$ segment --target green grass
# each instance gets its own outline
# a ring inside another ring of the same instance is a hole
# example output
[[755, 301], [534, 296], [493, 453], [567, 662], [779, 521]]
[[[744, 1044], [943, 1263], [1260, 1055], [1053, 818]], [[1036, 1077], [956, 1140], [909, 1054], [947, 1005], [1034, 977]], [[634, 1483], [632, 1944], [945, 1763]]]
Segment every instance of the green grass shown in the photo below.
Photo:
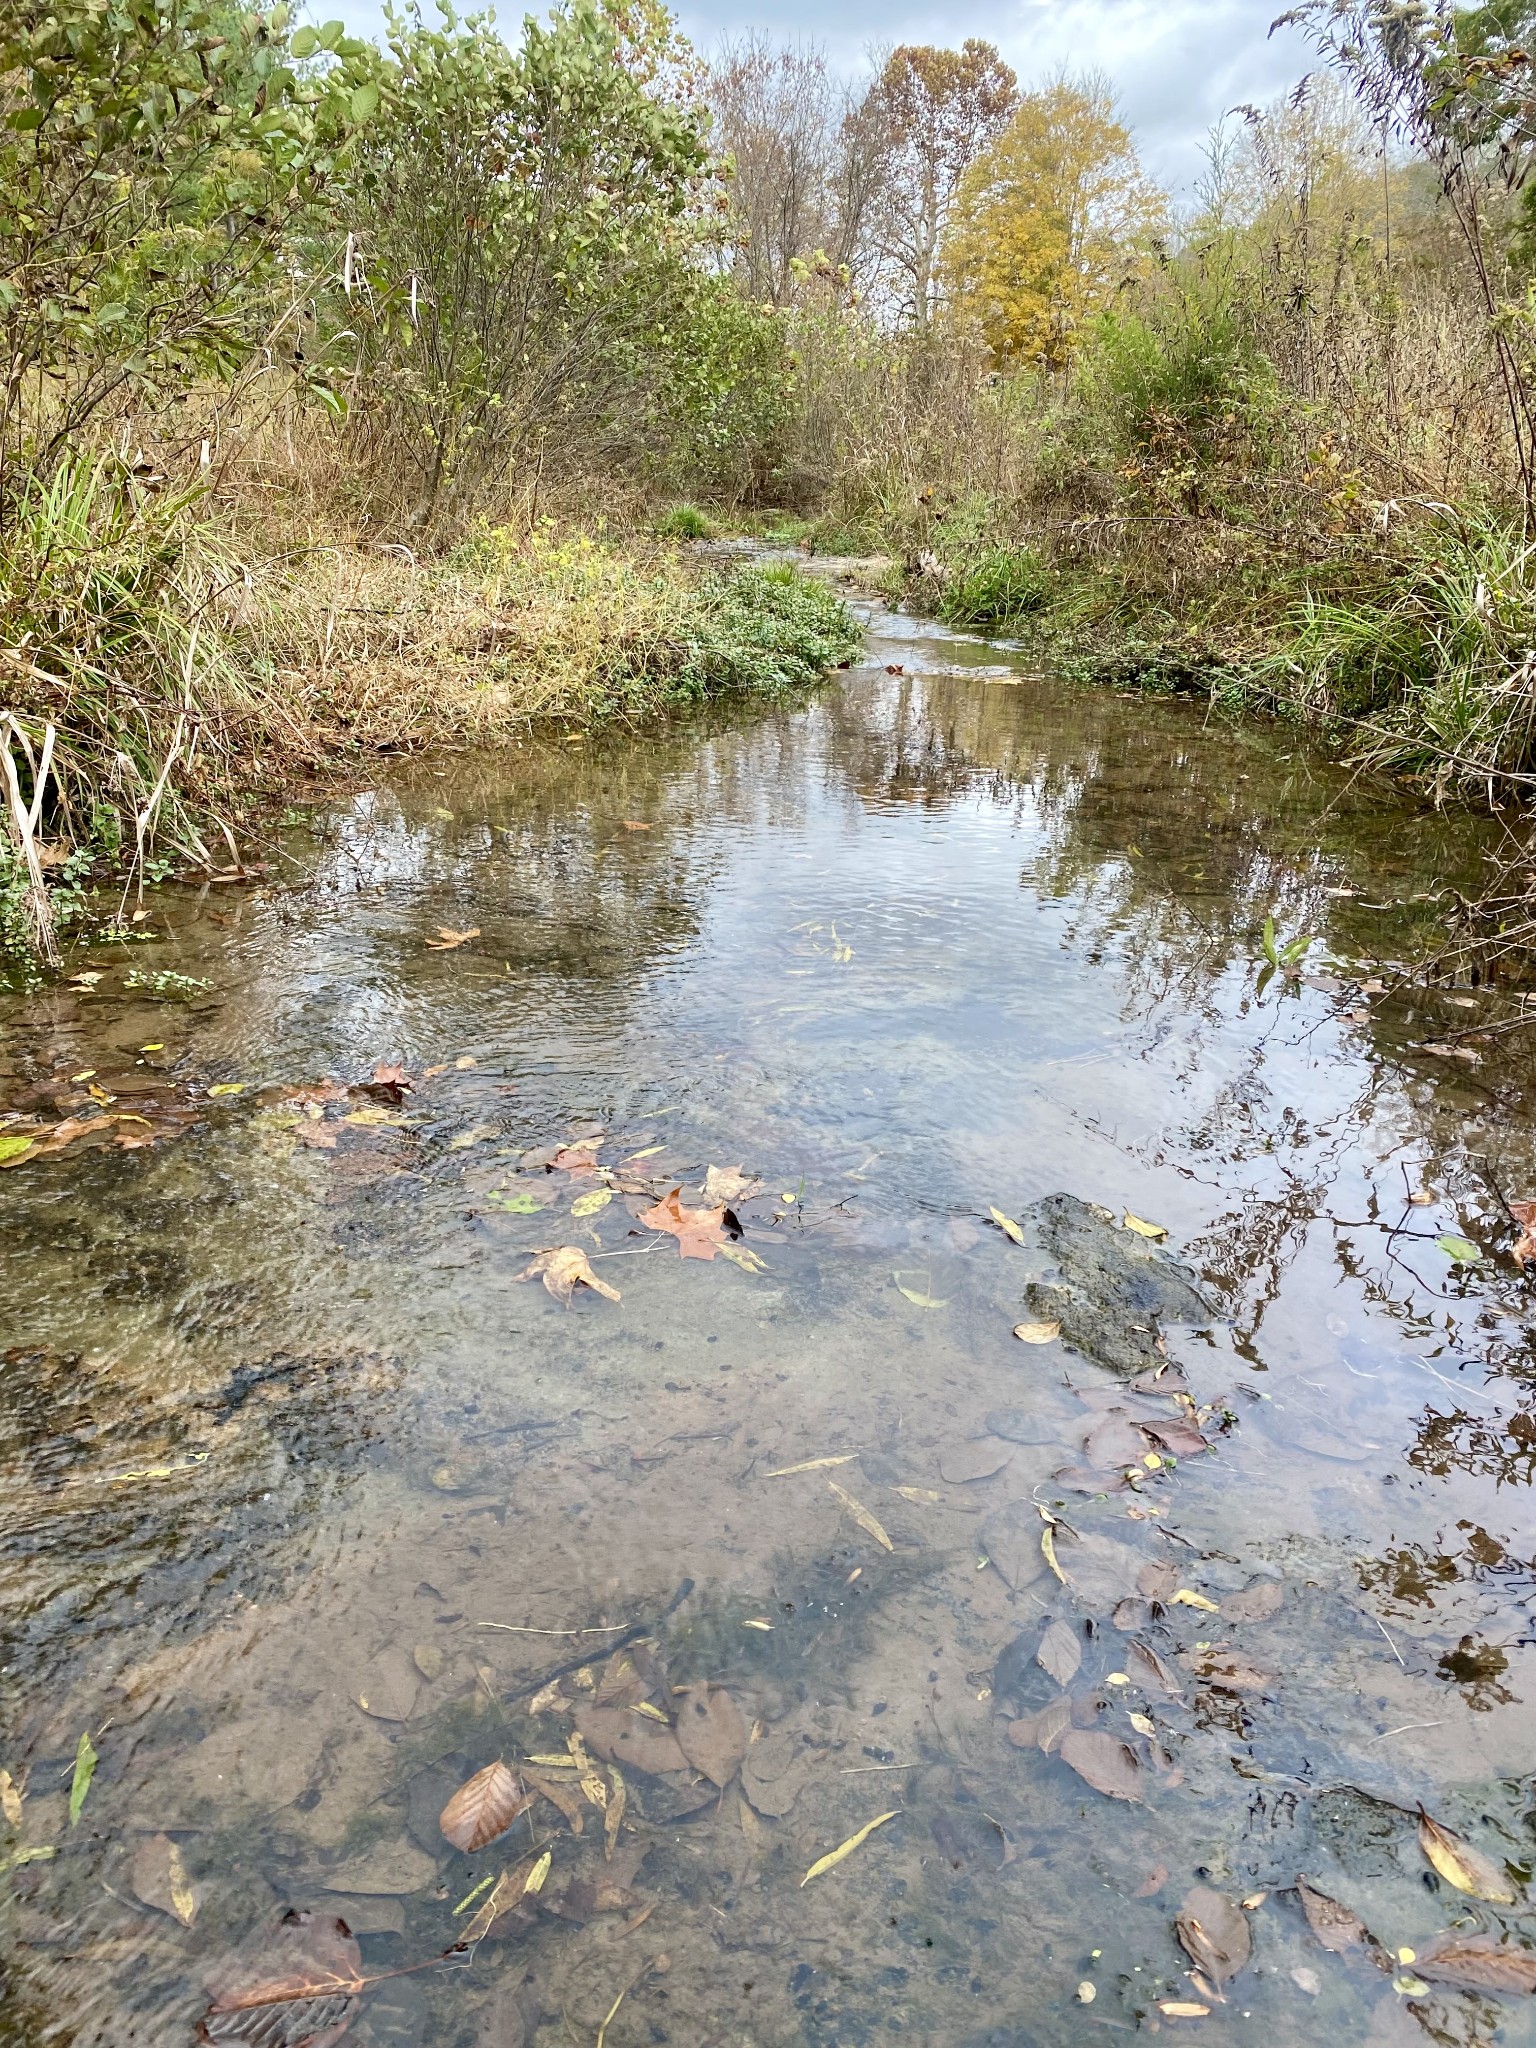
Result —
[[686, 502], [674, 505], [658, 520], [655, 531], [662, 538], [683, 541], [707, 540], [713, 538], [717, 530], [713, 521], [695, 505]]
[[709, 575], [699, 584], [675, 625], [638, 658], [621, 649], [607, 676], [614, 709], [629, 705], [638, 696], [669, 702], [695, 702], [726, 693], [773, 695], [812, 684], [857, 655], [863, 639], [841, 600], [823, 582], [788, 565], [749, 567]]

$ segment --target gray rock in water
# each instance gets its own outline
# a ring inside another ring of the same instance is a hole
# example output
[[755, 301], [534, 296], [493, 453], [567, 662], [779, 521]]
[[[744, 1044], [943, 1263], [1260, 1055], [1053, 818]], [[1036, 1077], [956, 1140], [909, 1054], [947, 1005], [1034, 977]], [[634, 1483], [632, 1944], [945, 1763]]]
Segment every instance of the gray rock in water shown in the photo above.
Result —
[[1156, 1343], [1164, 1323], [1209, 1327], [1216, 1317], [1188, 1275], [1165, 1250], [1119, 1225], [1108, 1212], [1063, 1193], [1036, 1202], [1020, 1219], [1048, 1274], [1028, 1287], [1024, 1299], [1032, 1317], [1060, 1322], [1063, 1341], [1112, 1373], [1129, 1379], [1162, 1362]]

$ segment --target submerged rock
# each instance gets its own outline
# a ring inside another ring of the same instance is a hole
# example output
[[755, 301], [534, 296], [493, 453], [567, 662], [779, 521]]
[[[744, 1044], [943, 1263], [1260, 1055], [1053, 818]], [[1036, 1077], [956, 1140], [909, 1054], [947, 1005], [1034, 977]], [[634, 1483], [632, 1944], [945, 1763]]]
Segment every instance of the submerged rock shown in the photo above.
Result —
[[1062, 1341], [1114, 1374], [1129, 1379], [1162, 1362], [1156, 1343], [1165, 1323], [1209, 1327], [1216, 1315], [1173, 1256], [1117, 1223], [1112, 1213], [1066, 1194], [1055, 1194], [1036, 1203], [1021, 1217], [1028, 1245], [1038, 1253], [1043, 1272], [1023, 1296], [1031, 1315], [1060, 1323]]

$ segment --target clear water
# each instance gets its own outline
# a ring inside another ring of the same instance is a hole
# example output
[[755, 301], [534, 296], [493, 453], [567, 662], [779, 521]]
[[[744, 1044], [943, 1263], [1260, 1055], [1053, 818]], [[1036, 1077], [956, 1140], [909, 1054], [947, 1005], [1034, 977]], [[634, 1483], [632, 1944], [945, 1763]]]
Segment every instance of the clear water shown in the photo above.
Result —
[[[1144, 2029], [1271, 2044], [1533, 2041], [1529, 1998], [1455, 1991], [1320, 1946], [1289, 1888], [1304, 1873], [1395, 1953], [1453, 1928], [1531, 1932], [1522, 1886], [1536, 1853], [1530, 1301], [1498, 1200], [1536, 1193], [1525, 1056], [1495, 1034], [1472, 1065], [1421, 1049], [1508, 1014], [1502, 991], [1359, 992], [1434, 927], [1425, 894], [1478, 872], [1480, 828], [1415, 811], [1276, 734], [1044, 679], [1008, 651], [877, 613], [867, 662], [804, 705], [724, 712], [667, 733], [394, 765], [293, 837], [264, 885], [161, 896], [140, 939], [80, 961], [99, 981], [4, 999], [0, 1105], [17, 1113], [148, 1113], [0, 1174], [5, 1764], [25, 1796], [4, 1879], [1, 2043], [190, 2041], [221, 1961], [293, 1906], [345, 1916], [372, 1984], [348, 2038], [398, 2047], [590, 2042], [641, 2042], [1051, 2048]], [[1167, 1335], [1212, 1448], [1111, 1493], [1061, 1482], [1122, 1385], [1064, 1345], [1014, 1339], [1039, 1262], [993, 1225], [1058, 1191], [1157, 1223], [1220, 1311], [1213, 1330]], [[591, 1654], [571, 1697], [602, 1677], [605, 1641], [642, 1622], [671, 1681], [724, 1686], [756, 1738], [729, 1784], [633, 1772], [611, 1867], [595, 1807], [579, 1839], [549, 1802], [474, 1856], [450, 1848], [436, 1818], [453, 1787], [489, 1762], [564, 1750], [571, 1721], [528, 1702], [552, 1669]], [[1076, 1639], [1075, 1717], [1128, 1743], [1141, 1796], [1115, 1800], [1006, 1727], [1054, 1695], [1032, 1647], [1051, 1616]], [[697, 1203], [706, 1168], [742, 1167], [764, 1185], [737, 1207], [757, 1273], [641, 1226], [653, 1192], [570, 1213], [603, 1184], [582, 1157]], [[1247, 1900], [1253, 1956], [1219, 2001], [1191, 1979], [1172, 1922], [1194, 1884]], [[541, 1907], [444, 1965], [461, 1899], [543, 1841], [553, 1860]], [[1471, 1899], [1433, 1875], [1414, 1834], [1419, 1803], [1515, 1874], [1516, 1907]], [[521, 1274], [541, 1247], [579, 1246], [621, 1301], [579, 1287], [568, 1307]], [[1258, 931], [1270, 910], [1282, 935], [1315, 934], [1302, 977], [1264, 974]], [[173, 1842], [197, 1904], [183, 1927], [143, 1850]], [[339, 1093], [383, 1061], [413, 1078], [399, 1105]], [[1218, 1610], [1257, 1578], [1282, 1589], [1275, 1614], [1236, 1622]], [[101, 1758], [73, 1826], [68, 1797], [84, 1732]], [[809, 1885], [811, 1863], [890, 1809], [898, 1814]], [[1228, 1652], [1257, 1668], [1238, 1693], [1207, 1682]], [[1436, 1242], [1471, 1237], [1491, 1256], [1458, 1266]], [[1137, 1641], [1162, 1658], [1180, 1697], [1150, 1681]]]

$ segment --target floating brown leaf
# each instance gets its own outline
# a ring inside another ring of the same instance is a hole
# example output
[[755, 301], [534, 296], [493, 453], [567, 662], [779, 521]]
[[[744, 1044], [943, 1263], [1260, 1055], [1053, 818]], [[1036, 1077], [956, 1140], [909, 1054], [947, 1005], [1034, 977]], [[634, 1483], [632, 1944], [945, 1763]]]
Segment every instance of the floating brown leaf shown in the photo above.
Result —
[[504, 1833], [532, 1802], [532, 1796], [503, 1761], [498, 1760], [468, 1779], [447, 1803], [440, 1817], [440, 1828], [447, 1841], [465, 1853], [473, 1853]]
[[687, 1769], [687, 1759], [672, 1729], [626, 1710], [585, 1704], [576, 1707], [573, 1717], [577, 1731], [594, 1752], [605, 1759], [653, 1775]]
[[1304, 1878], [1298, 1878], [1296, 1889], [1306, 1918], [1312, 1932], [1324, 1947], [1334, 1953], [1345, 1953], [1356, 1947], [1374, 1949], [1377, 1945], [1362, 1921], [1351, 1909], [1313, 1887]]
[[1165, 1561], [1152, 1561], [1143, 1566], [1139, 1572], [1136, 1583], [1141, 1596], [1150, 1600], [1167, 1602], [1178, 1587], [1178, 1574], [1173, 1564]]
[[1169, 1874], [1166, 1866], [1158, 1863], [1147, 1875], [1131, 1895], [1134, 1899], [1142, 1899], [1154, 1896], [1167, 1881]]
[[1454, 1933], [1444, 1935], [1428, 1949], [1419, 1951], [1413, 1969], [1427, 1980], [1473, 1989], [1536, 1995], [1536, 1953], [1488, 1934], [1465, 1935]]
[[1055, 1753], [1094, 1789], [1110, 1797], [1133, 1803], [1142, 1802], [1142, 1767], [1134, 1752], [1115, 1735], [1102, 1731], [1071, 1728], [1062, 1735]]
[[1421, 1807], [1418, 1834], [1421, 1850], [1439, 1874], [1462, 1892], [1494, 1903], [1514, 1904], [1518, 1896], [1505, 1871], [1463, 1838], [1435, 1821]]
[[183, 1926], [191, 1927], [196, 1917], [198, 1901], [185, 1868], [179, 1847], [163, 1834], [158, 1834], [143, 1843], [134, 1855], [130, 1880], [134, 1894], [143, 1903], [179, 1921]]
[[1239, 1591], [1222, 1599], [1219, 1605], [1222, 1618], [1234, 1622], [1249, 1622], [1265, 1620], [1278, 1613], [1284, 1602], [1284, 1587], [1279, 1581], [1260, 1577]]
[[518, 1277], [523, 1280], [541, 1278], [546, 1289], [557, 1300], [569, 1304], [575, 1286], [580, 1283], [616, 1303], [621, 1299], [620, 1292], [594, 1274], [586, 1254], [580, 1248], [567, 1246], [547, 1250], [538, 1254]]
[[747, 1727], [733, 1697], [722, 1687], [709, 1685], [678, 1688], [676, 1740], [688, 1762], [722, 1790], [731, 1782], [747, 1750]]
[[273, 1930], [219, 1967], [208, 1983], [213, 2000], [198, 2027], [203, 2042], [259, 2044], [259, 2048], [327, 2048], [344, 2034], [356, 2014], [363, 1985], [360, 1951], [344, 1920], [318, 1912], [289, 1910]]
[[637, 1219], [643, 1227], [672, 1234], [678, 1239], [680, 1256], [712, 1260], [725, 1236], [723, 1207], [690, 1209], [680, 1203], [681, 1188], [677, 1186], [653, 1206], [641, 1213]]
[[1515, 1201], [1508, 1205], [1511, 1217], [1519, 1227], [1520, 1234], [1510, 1252], [1518, 1265], [1523, 1270], [1528, 1261], [1536, 1258], [1536, 1201]]
[[454, 949], [480, 936], [480, 928], [476, 927], [460, 931], [447, 927], [439, 927], [436, 937], [426, 939], [425, 944], [429, 949], [440, 950]]
[[1250, 1921], [1237, 1905], [1210, 1887], [1196, 1886], [1186, 1896], [1173, 1923], [1180, 1943], [1196, 1968], [1221, 1987], [1246, 1966], [1253, 1950]]
[[1081, 1645], [1075, 1630], [1059, 1619], [1054, 1619], [1046, 1627], [1036, 1651], [1037, 1663], [1065, 1690], [1081, 1665]]

